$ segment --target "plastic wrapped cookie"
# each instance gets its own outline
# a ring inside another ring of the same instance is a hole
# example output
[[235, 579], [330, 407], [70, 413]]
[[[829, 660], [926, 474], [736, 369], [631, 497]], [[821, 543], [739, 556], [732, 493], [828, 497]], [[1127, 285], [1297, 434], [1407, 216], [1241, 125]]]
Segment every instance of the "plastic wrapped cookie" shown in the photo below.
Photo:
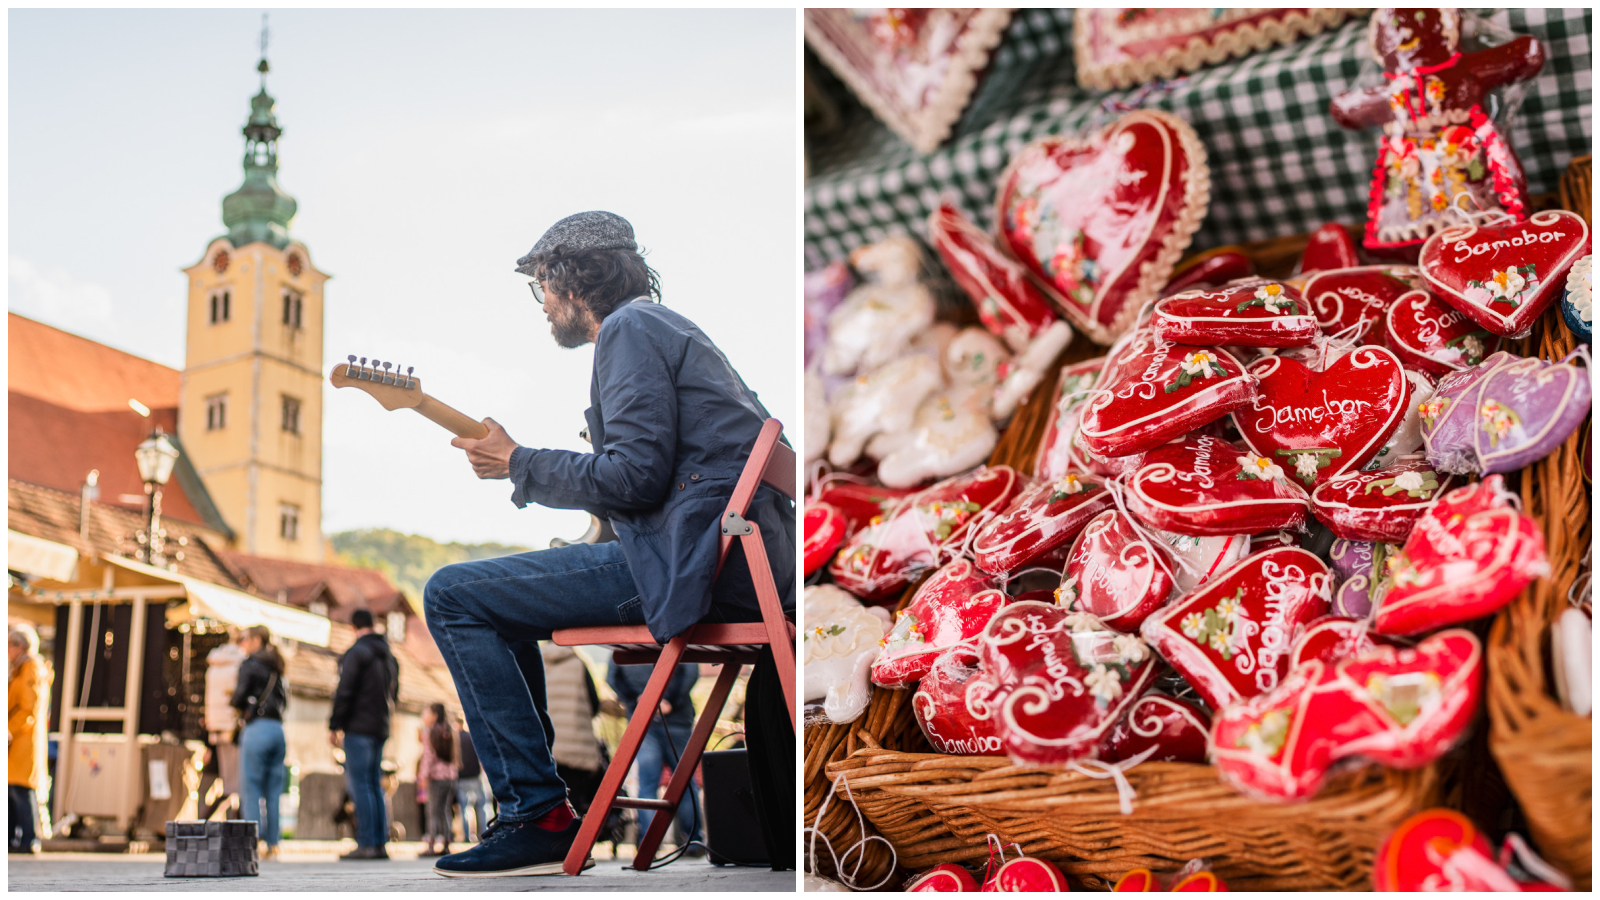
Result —
[[865, 709], [868, 701], [870, 667], [879, 650], [879, 642], [889, 629], [889, 617], [885, 610], [865, 607], [854, 597], [832, 585], [807, 587], [805, 594], [802, 667], [804, 699], [807, 704], [819, 702], [828, 721], [838, 723], [854, 721]]

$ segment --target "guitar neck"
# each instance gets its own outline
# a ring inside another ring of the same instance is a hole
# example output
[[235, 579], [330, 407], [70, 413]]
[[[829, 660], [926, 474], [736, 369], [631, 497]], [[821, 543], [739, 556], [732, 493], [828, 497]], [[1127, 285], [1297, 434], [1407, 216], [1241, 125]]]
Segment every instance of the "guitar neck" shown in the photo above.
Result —
[[421, 400], [414, 408], [416, 412], [461, 437], [476, 439], [487, 437], [488, 429], [481, 422], [474, 420], [463, 413], [429, 395], [423, 394]]

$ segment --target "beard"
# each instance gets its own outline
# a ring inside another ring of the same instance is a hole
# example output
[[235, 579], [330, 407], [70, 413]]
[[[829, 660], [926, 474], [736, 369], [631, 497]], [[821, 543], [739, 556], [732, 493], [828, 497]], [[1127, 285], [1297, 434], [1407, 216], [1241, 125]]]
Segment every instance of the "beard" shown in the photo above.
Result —
[[572, 349], [590, 342], [588, 317], [573, 305], [563, 304], [559, 307], [548, 308], [551, 332], [558, 345], [567, 349]]

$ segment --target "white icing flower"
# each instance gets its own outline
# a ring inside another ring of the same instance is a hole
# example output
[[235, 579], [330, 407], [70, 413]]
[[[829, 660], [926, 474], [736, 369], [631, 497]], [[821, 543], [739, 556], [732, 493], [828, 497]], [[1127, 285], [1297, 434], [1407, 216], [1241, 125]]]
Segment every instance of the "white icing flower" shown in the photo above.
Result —
[[1295, 464], [1297, 475], [1307, 480], [1314, 479], [1319, 468], [1317, 455], [1308, 453], [1297, 455]]
[[1185, 356], [1181, 364], [1184, 372], [1192, 376], [1199, 376], [1203, 377], [1223, 374], [1223, 370], [1215, 358], [1209, 353], [1205, 351], [1196, 351]]
[[1226, 632], [1222, 631], [1218, 631], [1211, 635], [1209, 643], [1212, 649], [1221, 652], [1228, 649], [1228, 636]]
[[1592, 257], [1584, 257], [1572, 266], [1567, 279], [1566, 286], [1568, 293], [1568, 300], [1583, 322], [1592, 322]]
[[1393, 481], [1394, 486], [1405, 491], [1413, 491], [1422, 489], [1424, 480], [1421, 474], [1413, 471], [1414, 472], [1405, 472], [1395, 477]]
[[1058, 479], [1054, 486], [1055, 493], [1074, 495], [1085, 491], [1085, 486], [1075, 474], [1069, 473]]
[[1236, 599], [1230, 598], [1224, 598], [1217, 603], [1216, 610], [1222, 616], [1226, 618], [1230, 618], [1238, 611], [1240, 604]]
[[1284, 295], [1282, 286], [1275, 283], [1269, 283], [1258, 288], [1254, 295], [1255, 299], [1260, 300], [1264, 309], [1270, 313], [1276, 314], [1293, 310], [1295, 304]]
[[1464, 352], [1464, 355], [1470, 359], [1481, 359], [1485, 348], [1481, 339], [1475, 335], [1468, 335], [1461, 341], [1461, 347]]
[[1243, 469], [1247, 477], [1263, 480], [1283, 480], [1285, 476], [1284, 470], [1269, 459], [1253, 454], [1246, 454], [1235, 459]]
[[1199, 640], [1203, 630], [1203, 620], [1201, 614], [1197, 613], [1192, 613], [1184, 617], [1181, 623], [1181, 629], [1184, 634], [1192, 640]]
[[1086, 612], [1077, 612], [1067, 616], [1064, 621], [1071, 632], [1086, 632], [1101, 631], [1102, 627], [1096, 617]]
[[1526, 286], [1526, 280], [1522, 275], [1514, 271], [1495, 271], [1488, 280], [1484, 282], [1484, 286], [1493, 298], [1509, 299], [1517, 297]]
[[1085, 679], [1085, 684], [1096, 699], [1107, 704], [1121, 696], [1123, 692], [1120, 671], [1097, 663]]
[[1148, 649], [1143, 641], [1133, 635], [1118, 635], [1113, 642], [1114, 648], [1120, 660], [1126, 663], [1137, 663], [1143, 661], [1148, 656]]

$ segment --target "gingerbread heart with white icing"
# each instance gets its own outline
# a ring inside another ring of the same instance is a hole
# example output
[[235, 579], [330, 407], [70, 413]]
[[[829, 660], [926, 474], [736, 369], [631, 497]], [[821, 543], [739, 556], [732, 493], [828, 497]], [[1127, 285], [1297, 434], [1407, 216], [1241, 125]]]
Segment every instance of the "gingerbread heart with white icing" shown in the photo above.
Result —
[[1440, 496], [1454, 486], [1457, 479], [1451, 474], [1437, 472], [1426, 459], [1418, 456], [1403, 459], [1394, 465], [1373, 472], [1349, 472], [1319, 485], [1312, 494], [1312, 511], [1336, 536], [1347, 540], [1394, 543], [1404, 542], [1417, 518]]
[[1149, 451], [1250, 403], [1256, 392], [1256, 381], [1235, 358], [1220, 349], [1184, 346], [1162, 339], [1152, 331], [1141, 329], [1113, 350], [1095, 392], [1081, 416], [1080, 432], [1089, 451], [1104, 457], [1120, 457]]
[[922, 678], [940, 654], [958, 644], [970, 641], [983, 631], [990, 618], [1010, 600], [989, 577], [975, 568], [969, 560], [959, 559], [940, 568], [919, 587], [911, 602], [897, 613], [894, 625], [883, 641], [883, 648], [872, 667], [872, 679], [878, 686], [893, 688], [906, 687]]
[[1056, 765], [1094, 756], [1105, 736], [1153, 679], [1158, 663], [1152, 650], [1136, 636], [1117, 634], [1088, 613], [1073, 613], [1054, 605], [1025, 601], [1008, 606], [992, 619], [978, 642], [982, 671], [968, 682], [967, 707], [974, 715], [991, 720], [1005, 752], [1017, 765]]
[[1155, 303], [1152, 327], [1161, 338], [1178, 344], [1208, 346], [1241, 345], [1256, 347], [1288, 347], [1308, 344], [1318, 332], [1318, 323], [1309, 306], [1295, 287], [1281, 282], [1258, 278], [1251, 278], [1210, 289], [1188, 291], [1164, 297]]
[[1245, 442], [1262, 457], [1282, 465], [1309, 488], [1343, 472], [1357, 470], [1378, 453], [1403, 416], [1410, 389], [1398, 359], [1385, 348], [1359, 347], [1340, 357], [1320, 372], [1295, 359], [1268, 357], [1252, 365], [1248, 371], [1259, 380], [1258, 392], [1252, 404], [1233, 411], [1233, 420]]
[[1520, 223], [1448, 228], [1427, 239], [1420, 252], [1419, 267], [1434, 293], [1494, 334], [1516, 337], [1526, 334], [1536, 319], [1561, 295], [1566, 273], [1573, 263], [1589, 252], [1589, 228], [1581, 216], [1564, 210], [1539, 211]]
[[1153, 543], [1147, 530], [1138, 528], [1130, 517], [1117, 510], [1109, 510], [1099, 514], [1084, 527], [1074, 542], [1064, 568], [1062, 583], [1057, 595], [1059, 603], [1072, 609], [1090, 612], [1114, 630], [1135, 634], [1143, 620], [1166, 603], [1172, 595], [1175, 582], [1173, 563], [1164, 544]]
[[1388, 580], [1377, 598], [1373, 629], [1382, 634], [1411, 635], [1489, 615], [1510, 602], [1527, 584], [1549, 572], [1543, 533], [1536, 522], [1513, 507], [1500, 475], [1491, 475], [1487, 479], [1445, 493], [1418, 519], [1400, 552], [1387, 560]]
[[980, 671], [976, 649], [963, 645], [951, 648], [936, 658], [929, 670], [917, 684], [912, 700], [913, 712], [928, 742], [937, 752], [959, 755], [1004, 755], [992, 718], [975, 716], [967, 707], [966, 695], [968, 684]]
[[1328, 568], [1317, 556], [1298, 548], [1282, 548], [1256, 553], [1148, 618], [1140, 633], [1201, 695], [1213, 709], [1275, 688], [1285, 675], [1291, 642], [1298, 628], [1328, 611], [1330, 586]]
[[1311, 307], [1324, 334], [1332, 335], [1347, 331], [1369, 344], [1384, 345], [1383, 322], [1385, 314], [1398, 298], [1407, 293], [1422, 288], [1424, 281], [1416, 267], [1375, 265], [1317, 271], [1306, 280], [1301, 292]]
[[1375, 637], [1361, 620], [1336, 613], [1314, 620], [1295, 640], [1290, 651], [1288, 669], [1293, 671], [1309, 660], [1319, 660], [1330, 665], [1369, 652], [1378, 646], [1377, 639], [1388, 640], [1379, 636]]
[[971, 547], [978, 569], [997, 575], [1009, 574], [1069, 544], [1090, 519], [1114, 505], [1114, 501], [1100, 478], [1071, 472], [1052, 482], [1038, 482], [1018, 494], [1006, 509], [979, 530]]
[[1024, 856], [1004, 861], [981, 888], [980, 892], [1064, 892], [1070, 890], [1066, 878], [1055, 865], [1042, 858]]
[[1299, 270], [1303, 276], [1318, 272], [1351, 268], [1359, 265], [1359, 258], [1354, 240], [1343, 225], [1329, 222], [1313, 231], [1302, 254]]
[[1249, 534], [1303, 525], [1310, 497], [1278, 463], [1210, 435], [1202, 435], [1164, 445], [1146, 454], [1128, 480], [1127, 502], [1132, 513], [1157, 529], [1185, 534], [1221, 536]]
[[1500, 347], [1501, 339], [1482, 328], [1467, 315], [1443, 302], [1424, 289], [1404, 294], [1390, 306], [1384, 320], [1385, 343], [1405, 364], [1437, 378], [1477, 364]]
[[1552, 363], [1535, 358], [1523, 358], [1498, 353], [1472, 370], [1442, 381], [1433, 397], [1423, 405], [1423, 434], [1429, 461], [1448, 471], [1489, 473], [1514, 471], [1541, 459], [1562, 443], [1588, 416], [1592, 398], [1589, 372], [1568, 362]]
[[929, 219], [929, 241], [938, 252], [951, 276], [965, 291], [973, 303], [985, 328], [1005, 341], [1013, 353], [1022, 353], [1033, 339], [1059, 320], [1052, 307], [1030, 280], [1020, 264], [1000, 253], [992, 238], [972, 224], [950, 202], [944, 202]]
[[1097, 343], [1108, 344], [1130, 327], [1141, 305], [1157, 297], [1206, 213], [1210, 190], [1205, 150], [1191, 127], [1173, 114], [1144, 109], [1124, 115], [1089, 138], [1047, 137], [1017, 151], [999, 182], [996, 219], [1000, 246], [1022, 264], [1074, 325]]
[[1116, 724], [1101, 745], [1099, 758], [1108, 761], [1121, 761], [1135, 757], [1154, 747], [1156, 752], [1145, 758], [1149, 761], [1203, 763], [1207, 760], [1211, 717], [1207, 712], [1189, 703], [1159, 693], [1151, 692], [1138, 699], [1130, 708], [1125, 718]]

